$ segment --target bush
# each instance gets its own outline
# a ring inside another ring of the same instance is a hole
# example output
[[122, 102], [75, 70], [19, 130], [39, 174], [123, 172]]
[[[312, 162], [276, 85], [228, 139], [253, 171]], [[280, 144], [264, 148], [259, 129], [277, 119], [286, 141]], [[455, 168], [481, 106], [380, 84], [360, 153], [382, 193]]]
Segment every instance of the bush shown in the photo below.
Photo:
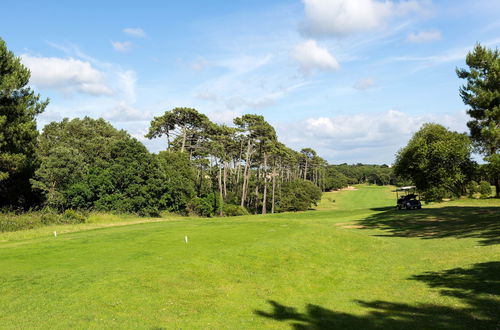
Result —
[[68, 209], [61, 215], [60, 220], [61, 218], [60, 223], [66, 223], [70, 224], [79, 223], [85, 223], [87, 218], [83, 215], [71, 209]]
[[481, 181], [479, 184], [479, 193], [480, 193], [482, 198], [485, 198], [490, 196], [492, 192], [492, 190], [489, 182], [485, 181]]
[[317, 204], [317, 203], [321, 198], [322, 193], [319, 188], [309, 181], [301, 180], [295, 180], [295, 181], [284, 183], [281, 189], [281, 196], [278, 202], [278, 206], [280, 211], [304, 211], [308, 209], [312, 206]]
[[230, 204], [224, 204], [223, 208], [223, 212], [225, 216], [240, 216], [247, 215], [249, 214], [247, 210], [238, 205]]
[[206, 217], [211, 217], [219, 213], [220, 209], [220, 202], [218, 197], [214, 196], [214, 194], [210, 194], [203, 197], [196, 197], [191, 200], [188, 204], [188, 210], [193, 213], [199, 216]]
[[479, 192], [479, 186], [477, 182], [476, 181], [472, 181], [467, 185], [467, 189], [468, 197], [473, 198], [475, 194]]
[[12, 212], [6, 213], [0, 213], [0, 232], [8, 232], [22, 230], [32, 229], [55, 224], [74, 224], [86, 222], [87, 217], [83, 214], [70, 209], [61, 214], [52, 209], [47, 209], [40, 211], [36, 211], [21, 213], [16, 213]]

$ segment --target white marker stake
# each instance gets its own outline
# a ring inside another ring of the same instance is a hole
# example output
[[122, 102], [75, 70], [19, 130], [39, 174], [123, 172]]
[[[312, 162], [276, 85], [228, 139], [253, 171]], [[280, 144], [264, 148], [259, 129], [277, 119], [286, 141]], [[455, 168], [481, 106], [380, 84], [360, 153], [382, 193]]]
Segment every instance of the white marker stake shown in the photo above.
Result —
[[54, 231], [54, 237], [57, 237], [57, 233], [58, 232]]
[[189, 237], [185, 236], [185, 243], [188, 243], [188, 238]]

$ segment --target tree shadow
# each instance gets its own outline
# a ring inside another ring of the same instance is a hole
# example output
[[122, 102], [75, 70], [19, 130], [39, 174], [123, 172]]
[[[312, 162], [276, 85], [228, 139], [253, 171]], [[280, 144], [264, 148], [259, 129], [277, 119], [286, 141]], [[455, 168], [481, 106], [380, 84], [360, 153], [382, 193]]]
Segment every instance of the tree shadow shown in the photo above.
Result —
[[443, 238], [447, 237], [464, 238], [479, 238], [482, 245], [491, 245], [500, 243], [500, 207], [466, 207], [450, 206], [446, 207], [433, 209], [425, 209], [409, 211], [397, 211], [393, 209], [379, 208], [373, 210], [382, 211], [363, 219], [359, 220], [359, 224], [365, 229], [380, 229], [390, 233], [383, 236], [406, 237], [419, 237], [423, 239]]
[[426, 282], [431, 288], [444, 288], [439, 292], [443, 295], [459, 298], [465, 307], [443, 306], [432, 304], [417, 304], [413, 305], [383, 301], [367, 301], [357, 300], [354, 302], [369, 310], [363, 315], [358, 315], [339, 312], [316, 305], [310, 304], [306, 305], [305, 311], [301, 312], [294, 307], [287, 306], [274, 301], [268, 301], [272, 308], [270, 312], [257, 310], [254, 313], [260, 316], [284, 322], [288, 322], [293, 329], [423, 329], [500, 329], [500, 284], [499, 280], [500, 262], [489, 262], [474, 265], [471, 269], [458, 268], [437, 272], [428, 272], [421, 275], [416, 275], [409, 279]]

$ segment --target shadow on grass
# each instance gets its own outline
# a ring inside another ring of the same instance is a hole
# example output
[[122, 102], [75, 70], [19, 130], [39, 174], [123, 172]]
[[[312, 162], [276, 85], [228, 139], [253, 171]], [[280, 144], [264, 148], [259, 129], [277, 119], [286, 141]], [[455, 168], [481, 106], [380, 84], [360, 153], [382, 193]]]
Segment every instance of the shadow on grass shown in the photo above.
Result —
[[419, 237], [423, 239], [443, 238], [447, 237], [464, 238], [479, 238], [482, 245], [500, 244], [500, 207], [466, 207], [450, 206], [441, 208], [433, 208], [409, 211], [397, 211], [392, 208], [384, 208], [372, 209], [381, 212], [370, 216], [357, 222], [365, 228], [385, 230], [390, 233], [389, 236], [402, 237]]
[[500, 262], [475, 264], [471, 269], [456, 268], [440, 272], [430, 272], [420, 275], [413, 276], [410, 280], [424, 281], [432, 288], [442, 288], [440, 294], [459, 298], [466, 307], [454, 307], [429, 304], [418, 304], [414, 305], [381, 301], [366, 301], [356, 300], [355, 302], [369, 311], [363, 315], [356, 315], [334, 311], [317, 305], [308, 304], [304, 312], [300, 312], [294, 307], [287, 306], [274, 301], [268, 301], [272, 308], [271, 312], [261, 311], [254, 311], [257, 315], [279, 321], [290, 322], [292, 329], [451, 329], [500, 329], [500, 296], [499, 280]]

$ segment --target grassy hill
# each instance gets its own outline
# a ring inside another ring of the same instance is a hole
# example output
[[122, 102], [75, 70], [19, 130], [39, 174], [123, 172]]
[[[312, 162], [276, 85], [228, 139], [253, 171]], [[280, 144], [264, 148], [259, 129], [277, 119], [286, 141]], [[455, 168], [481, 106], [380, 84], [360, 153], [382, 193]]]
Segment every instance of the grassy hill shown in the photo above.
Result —
[[[138, 219], [114, 219], [112, 223], [99, 222], [68, 227], [49, 227], [28, 231], [0, 234], [0, 328], [40, 328], [63, 329], [71, 328], [216, 329], [274, 328], [321, 329], [422, 329], [477, 328], [494, 329], [500, 325], [500, 200], [465, 200], [427, 206], [417, 211], [393, 211], [394, 197], [387, 187], [358, 186], [356, 190], [326, 193], [317, 210], [300, 213], [209, 219], [170, 218], [165, 221], [138, 223]], [[53, 230], [61, 231], [57, 238], [52, 235]]]

